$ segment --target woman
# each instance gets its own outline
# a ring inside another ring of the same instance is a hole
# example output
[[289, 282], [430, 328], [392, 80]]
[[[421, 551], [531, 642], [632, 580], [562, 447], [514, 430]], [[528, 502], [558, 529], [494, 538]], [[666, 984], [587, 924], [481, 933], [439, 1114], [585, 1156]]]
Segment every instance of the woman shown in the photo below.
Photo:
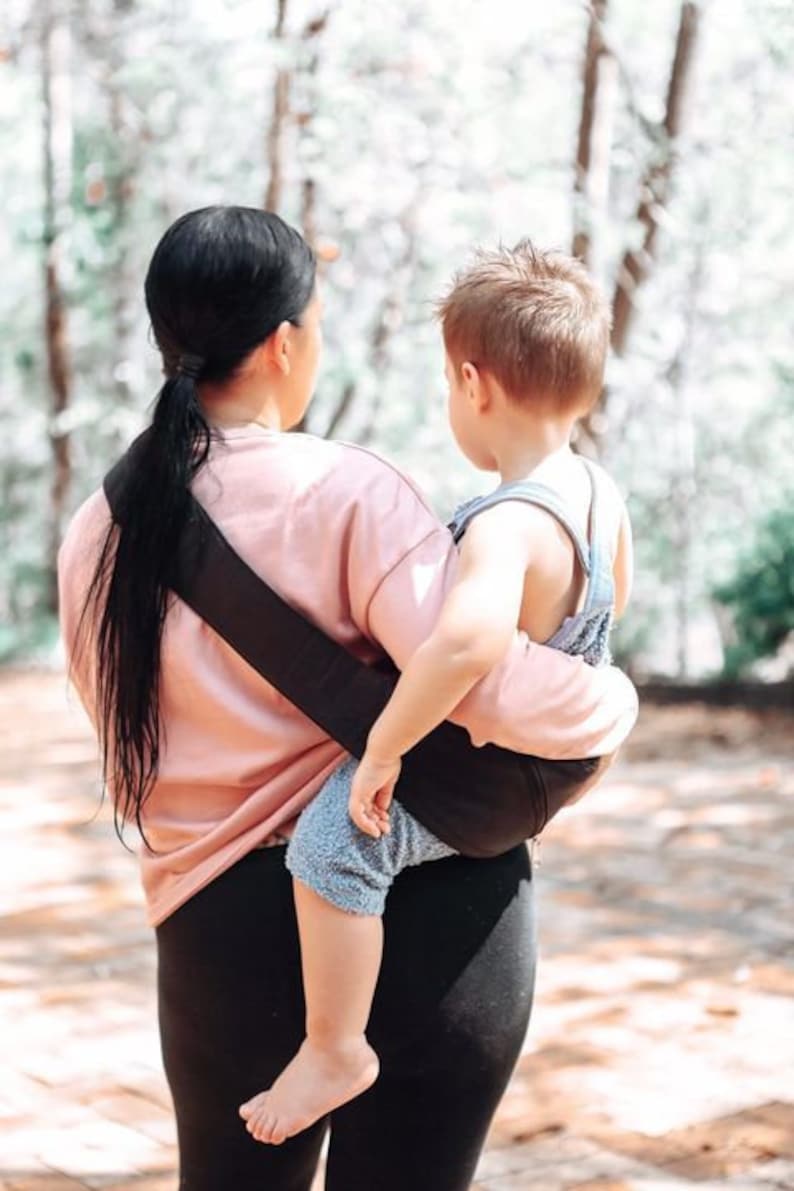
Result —
[[[303, 1006], [297, 935], [283, 843], [296, 818], [341, 759], [341, 749], [255, 673], [185, 605], [168, 597], [168, 576], [192, 491], [240, 555], [292, 604], [365, 662], [389, 654], [400, 666], [429, 632], [455, 566], [452, 540], [411, 485], [388, 464], [360, 448], [284, 433], [301, 419], [314, 388], [322, 341], [313, 254], [299, 235], [271, 213], [226, 206], [193, 212], [176, 221], [157, 246], [146, 279], [146, 301], [166, 376], [115, 530], [101, 489], [81, 507], [68, 531], [59, 560], [62, 625], [75, 683], [100, 736], [108, 782], [120, 822], [135, 821], [143, 834], [142, 878], [158, 949], [159, 1018], [165, 1069], [176, 1107], [182, 1191], [309, 1191], [327, 1121], [277, 1147], [261, 1146], [248, 1135], [236, 1107], [274, 1079], [303, 1037]], [[524, 846], [489, 861], [454, 857], [405, 872], [395, 882], [384, 920], [387, 943], [369, 1033], [381, 1057], [381, 1077], [372, 1090], [333, 1115], [326, 1182], [329, 1191], [460, 1191], [469, 1185], [488, 1126], [519, 1052], [529, 1017], [534, 975], [530, 866]], [[632, 726], [636, 705], [631, 685], [615, 671], [598, 671], [517, 637], [507, 659], [473, 690], [454, 715], [475, 741], [554, 758], [607, 754]]]

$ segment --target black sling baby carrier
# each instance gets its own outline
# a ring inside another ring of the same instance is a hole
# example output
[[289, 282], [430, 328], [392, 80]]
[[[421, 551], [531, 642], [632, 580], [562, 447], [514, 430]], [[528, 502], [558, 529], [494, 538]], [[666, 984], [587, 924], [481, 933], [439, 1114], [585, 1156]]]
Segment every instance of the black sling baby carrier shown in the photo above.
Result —
[[[180, 541], [169, 584], [175, 594], [216, 631], [257, 672], [353, 756], [362, 757], [370, 728], [387, 702], [399, 675], [390, 662], [373, 666], [361, 662], [282, 599], [233, 549], [204, 509], [191, 495], [189, 517]], [[471, 857], [491, 857], [535, 836], [593, 773], [597, 760], [551, 761], [519, 754], [491, 745], [473, 747], [466, 730], [445, 721], [405, 755], [395, 797], [426, 827], [456, 851]], [[135, 466], [137, 439], [106, 476], [103, 485], [114, 520], [122, 524], [125, 480]]]

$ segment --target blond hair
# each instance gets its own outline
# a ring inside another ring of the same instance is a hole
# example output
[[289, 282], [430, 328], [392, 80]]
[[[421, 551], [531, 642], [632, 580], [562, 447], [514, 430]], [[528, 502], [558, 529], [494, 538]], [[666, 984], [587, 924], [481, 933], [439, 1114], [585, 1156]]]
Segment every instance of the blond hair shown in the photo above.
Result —
[[513, 249], [477, 250], [473, 263], [456, 275], [449, 291], [437, 306], [447, 352], [456, 368], [466, 360], [491, 373], [512, 398], [537, 401], [563, 412], [585, 412], [600, 397], [610, 333], [610, 311], [603, 294], [579, 261], [559, 251], [537, 251], [528, 240], [521, 240]]

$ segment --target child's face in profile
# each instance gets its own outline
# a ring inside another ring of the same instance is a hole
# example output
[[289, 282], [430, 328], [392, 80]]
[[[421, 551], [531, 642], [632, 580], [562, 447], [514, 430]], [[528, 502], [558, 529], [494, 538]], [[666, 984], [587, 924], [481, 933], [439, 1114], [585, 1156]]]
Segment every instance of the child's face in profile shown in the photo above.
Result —
[[445, 373], [448, 389], [448, 417], [453, 434], [460, 449], [474, 466], [482, 470], [495, 470], [496, 463], [489, 448], [486, 422], [488, 403], [483, 401], [482, 380], [474, 366], [465, 362], [458, 366], [445, 354]]

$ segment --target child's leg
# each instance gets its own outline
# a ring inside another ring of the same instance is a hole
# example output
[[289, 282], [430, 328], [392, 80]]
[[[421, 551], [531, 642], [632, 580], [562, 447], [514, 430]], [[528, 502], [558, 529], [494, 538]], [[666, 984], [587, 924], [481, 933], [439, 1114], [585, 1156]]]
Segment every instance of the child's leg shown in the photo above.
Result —
[[376, 840], [359, 831], [348, 816], [348, 794], [355, 766], [351, 762], [336, 772], [302, 815], [287, 853], [287, 865], [293, 876], [301, 943], [307, 1027], [307, 1040], [270, 1089], [240, 1107], [248, 1129], [257, 1139], [279, 1143], [364, 1090], [377, 1078], [378, 1062], [364, 1035], [380, 965], [382, 946], [382, 914], [388, 889], [397, 873], [407, 866], [453, 854], [453, 850], [434, 837], [397, 802], [393, 805], [391, 833]]
[[363, 1037], [367, 1024], [382, 959], [383, 937], [382, 918], [377, 915], [361, 915], [341, 910], [298, 879], [294, 880], [294, 893], [301, 943], [303, 980], [306, 1003], [306, 1034], [319, 1047], [333, 1047]]
[[306, 1037], [298, 1052], [269, 1090], [241, 1107], [249, 1131], [258, 1141], [279, 1144], [366, 1090], [378, 1076], [378, 1058], [364, 1037], [382, 957], [382, 922], [380, 916], [354, 914], [338, 908], [298, 880], [294, 880], [294, 895], [300, 934], [303, 980], [306, 1005]]

